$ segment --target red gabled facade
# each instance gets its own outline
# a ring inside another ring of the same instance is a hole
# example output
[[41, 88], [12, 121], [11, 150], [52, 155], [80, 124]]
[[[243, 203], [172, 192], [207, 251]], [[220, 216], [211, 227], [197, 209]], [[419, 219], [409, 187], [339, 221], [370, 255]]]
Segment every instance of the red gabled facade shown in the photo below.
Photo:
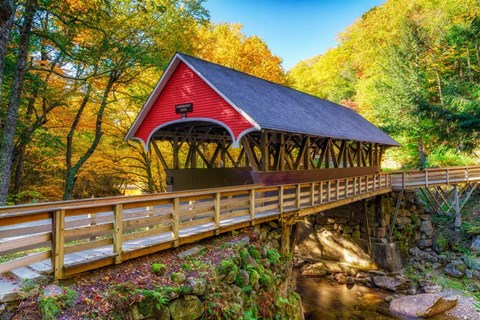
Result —
[[175, 113], [175, 106], [180, 104], [193, 103], [193, 112], [188, 112], [188, 118], [184, 120], [207, 119], [211, 119], [222, 123], [229, 128], [233, 135], [232, 139], [236, 140], [244, 132], [254, 128], [252, 124], [215, 91], [199, 76], [183, 62], [180, 62], [168, 80], [166, 84], [144, 119], [133, 136], [142, 140], [147, 144], [152, 133], [162, 126], [178, 121], [182, 120], [181, 115]]

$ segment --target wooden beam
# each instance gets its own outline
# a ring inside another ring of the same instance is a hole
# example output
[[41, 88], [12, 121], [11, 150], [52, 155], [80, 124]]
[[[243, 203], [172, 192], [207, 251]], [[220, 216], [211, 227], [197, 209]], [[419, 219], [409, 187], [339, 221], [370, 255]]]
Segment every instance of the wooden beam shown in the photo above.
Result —
[[53, 243], [52, 245], [54, 249], [53, 252], [53, 259], [54, 263], [53, 265], [54, 275], [55, 279], [62, 279], [64, 276], [64, 251], [65, 247], [64, 240], [65, 216], [65, 210], [63, 209], [55, 212], [54, 217], [54, 228]]
[[164, 169], [170, 169], [165, 160], [157, 144], [156, 143], [155, 139], [152, 139], [150, 140], [152, 145], [153, 146], [158, 158], [159, 158], [161, 162]]
[[396, 221], [400, 206], [405, 190], [406, 189], [402, 189], [399, 194], [397, 198], [397, 200], [393, 216], [392, 217], [390, 222], [389, 237], [389, 242], [391, 238], [392, 238], [395, 226]]
[[241, 142], [245, 151], [246, 156], [250, 165], [252, 168], [252, 170], [257, 172], [259, 171], [259, 167], [258, 162], [254, 155], [248, 139], [246, 136], [244, 136]]

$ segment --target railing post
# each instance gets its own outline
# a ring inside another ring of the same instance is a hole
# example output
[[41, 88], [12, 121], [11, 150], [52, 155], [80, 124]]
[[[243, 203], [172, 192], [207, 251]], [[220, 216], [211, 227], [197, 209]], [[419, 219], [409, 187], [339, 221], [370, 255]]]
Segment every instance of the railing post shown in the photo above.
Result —
[[319, 184], [319, 204], [322, 204], [323, 202], [323, 184], [322, 180]]
[[345, 178], [345, 190], [344, 195], [345, 193], [345, 199], [348, 198], [348, 178]]
[[283, 213], [284, 209], [284, 205], [283, 207], [284, 201], [284, 186], [279, 186], [279, 204], [279, 209], [280, 213]]
[[331, 200], [331, 180], [328, 180], [327, 185], [327, 202], [328, 204]]
[[115, 264], [118, 264], [122, 262], [122, 240], [123, 232], [122, 209], [122, 204], [116, 204], [114, 207], [114, 231], [113, 235], [114, 245], [114, 253], [116, 254], [115, 259]]
[[405, 174], [406, 173], [402, 172], [402, 189], [405, 189]]
[[172, 212], [173, 216], [173, 229], [174, 247], [178, 247], [179, 243], [180, 215], [180, 199], [178, 198], [174, 198], [172, 204], [173, 208]]
[[449, 184], [450, 179], [449, 174], [449, 169], [446, 169], [446, 182], [448, 186]]
[[298, 184], [296, 186], [296, 199], [295, 203], [296, 209], [300, 209], [301, 201], [301, 186], [302, 185]]
[[312, 207], [315, 206], [315, 184], [313, 181], [310, 186], [310, 190], [311, 204]]
[[215, 193], [214, 204], [214, 218], [215, 234], [218, 235], [220, 231], [219, 229], [220, 227], [220, 207], [221, 209], [220, 202], [221, 196], [219, 192]]
[[335, 200], [338, 200], [339, 198], [339, 179], [336, 179], [336, 187], [335, 196]]
[[425, 169], [424, 173], [425, 177], [425, 187], [428, 187], [429, 183], [428, 178], [428, 170]]
[[250, 204], [249, 211], [251, 223], [253, 226], [255, 223], [255, 200], [256, 202], [255, 195], [255, 189], [252, 189], [250, 190], [249, 199]]
[[54, 233], [53, 238], [54, 242], [53, 244], [54, 250], [53, 255], [54, 253], [54, 263], [53, 267], [55, 279], [62, 279], [64, 272], [64, 235], [65, 213], [64, 209], [55, 211], [54, 216], [54, 230], [53, 228]]

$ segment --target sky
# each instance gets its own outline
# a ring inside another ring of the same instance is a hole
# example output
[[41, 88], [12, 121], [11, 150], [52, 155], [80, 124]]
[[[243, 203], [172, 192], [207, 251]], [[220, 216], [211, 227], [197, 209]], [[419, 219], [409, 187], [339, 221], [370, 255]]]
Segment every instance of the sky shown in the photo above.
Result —
[[337, 35], [368, 10], [381, 4], [384, 0], [283, 0], [208, 0], [204, 5], [210, 12], [211, 20], [216, 23], [220, 22], [241, 23], [244, 27], [243, 32], [248, 36], [257, 35], [265, 41], [273, 53], [283, 59], [283, 67], [287, 71], [300, 61], [322, 53], [331, 48], [335, 47]]

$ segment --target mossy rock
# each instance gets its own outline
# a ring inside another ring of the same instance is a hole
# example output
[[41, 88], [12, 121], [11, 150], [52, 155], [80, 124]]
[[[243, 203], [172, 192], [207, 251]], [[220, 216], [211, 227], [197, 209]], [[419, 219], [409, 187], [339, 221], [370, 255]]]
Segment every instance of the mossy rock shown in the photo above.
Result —
[[170, 303], [169, 307], [171, 318], [173, 320], [192, 320], [199, 319], [203, 315], [204, 309], [203, 304], [197, 296], [193, 295], [189, 295], [182, 297], [175, 300]]
[[186, 278], [185, 274], [180, 272], [173, 272], [170, 277], [172, 281], [178, 284], [183, 284]]

